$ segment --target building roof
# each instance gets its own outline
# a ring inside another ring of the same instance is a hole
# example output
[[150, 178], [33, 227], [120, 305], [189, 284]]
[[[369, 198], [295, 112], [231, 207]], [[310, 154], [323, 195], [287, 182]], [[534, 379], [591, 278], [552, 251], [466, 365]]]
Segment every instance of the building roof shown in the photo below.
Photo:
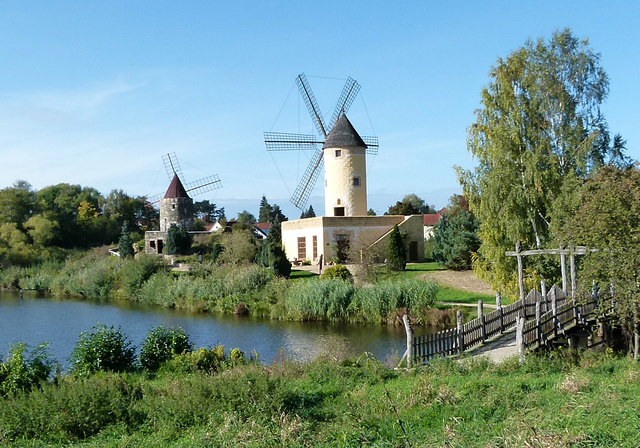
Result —
[[262, 230], [269, 230], [271, 226], [272, 225], [268, 222], [259, 222], [255, 224], [255, 228], [256, 227]]
[[347, 118], [345, 114], [341, 114], [324, 142], [323, 148], [358, 147], [362, 147], [366, 148], [367, 146], [350, 122]]
[[189, 197], [185, 189], [180, 180], [176, 174], [174, 176], [166, 192], [164, 197], [165, 199], [172, 198], [189, 198]]
[[446, 207], [441, 209], [437, 213], [431, 214], [424, 214], [423, 217], [423, 225], [426, 226], [434, 226], [438, 223], [441, 218], [444, 211], [446, 211]]

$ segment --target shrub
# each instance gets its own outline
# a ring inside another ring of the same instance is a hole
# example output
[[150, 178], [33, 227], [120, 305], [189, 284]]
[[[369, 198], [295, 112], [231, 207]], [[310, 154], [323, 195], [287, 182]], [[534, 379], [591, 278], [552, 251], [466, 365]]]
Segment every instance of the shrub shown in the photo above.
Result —
[[143, 255], [133, 261], [129, 261], [122, 273], [123, 277], [124, 289], [125, 294], [129, 297], [135, 297], [144, 283], [154, 274], [160, 271], [164, 268], [164, 264], [161, 259], [153, 256]]
[[7, 361], [4, 363], [0, 363], [0, 395], [5, 395], [17, 393], [19, 391], [27, 391], [47, 380], [52, 371], [54, 364], [47, 351], [48, 343], [44, 343], [37, 346], [32, 350], [29, 356], [25, 356], [27, 345], [23, 343], [17, 343], [11, 347]]
[[339, 264], [335, 264], [337, 265], [327, 267], [319, 278], [324, 279], [337, 279], [349, 281], [353, 282], [353, 277], [351, 273], [345, 265]]
[[171, 359], [175, 356], [183, 353], [192, 351], [193, 347], [186, 332], [181, 328], [168, 328], [161, 325], [150, 330], [141, 346], [140, 359], [140, 363], [141, 367], [149, 371], [154, 371], [158, 369], [161, 364]]
[[135, 348], [123, 333], [120, 327], [116, 329], [112, 326], [108, 328], [103, 324], [94, 326], [91, 333], [82, 332], [72, 353], [70, 363], [73, 373], [79, 375], [85, 375], [100, 371], [107, 371], [122, 372], [134, 370]]

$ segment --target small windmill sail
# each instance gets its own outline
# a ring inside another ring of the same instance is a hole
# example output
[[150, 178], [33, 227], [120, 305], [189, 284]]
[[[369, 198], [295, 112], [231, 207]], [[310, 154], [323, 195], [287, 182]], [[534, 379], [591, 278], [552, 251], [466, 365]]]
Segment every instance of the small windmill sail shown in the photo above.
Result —
[[[184, 187], [186, 193], [191, 196], [201, 194], [221, 188], [222, 185], [218, 175], [213, 175], [188, 183], [185, 181], [175, 152], [163, 155], [162, 159], [169, 179], [172, 180], [174, 176], [177, 176]], [[159, 193], [148, 198], [148, 200], [152, 205], [160, 201], [164, 195], [164, 193]]]

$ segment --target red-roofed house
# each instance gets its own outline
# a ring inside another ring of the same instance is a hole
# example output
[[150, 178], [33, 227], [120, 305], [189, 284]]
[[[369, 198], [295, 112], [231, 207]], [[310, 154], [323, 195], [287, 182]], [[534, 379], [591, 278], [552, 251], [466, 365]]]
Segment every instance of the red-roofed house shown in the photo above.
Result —
[[434, 234], [434, 229], [436, 225], [440, 220], [444, 212], [446, 212], [446, 207], [440, 210], [436, 213], [432, 214], [423, 214], [424, 235], [424, 239], [428, 240], [432, 238]]

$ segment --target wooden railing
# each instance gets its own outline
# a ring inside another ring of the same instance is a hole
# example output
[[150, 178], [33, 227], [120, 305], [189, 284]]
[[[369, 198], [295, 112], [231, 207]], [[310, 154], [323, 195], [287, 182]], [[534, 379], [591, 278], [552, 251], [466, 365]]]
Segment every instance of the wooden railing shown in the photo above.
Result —
[[424, 363], [435, 357], [447, 356], [461, 354], [465, 351], [485, 342], [490, 339], [515, 327], [519, 317], [528, 320], [549, 312], [553, 309], [560, 310], [567, 302], [567, 293], [563, 291], [554, 285], [545, 296], [533, 289], [524, 299], [504, 307], [501, 304], [500, 293], [496, 297], [497, 310], [485, 315], [482, 300], [478, 305], [478, 317], [463, 325], [461, 312], [458, 312], [456, 328], [446, 330], [436, 333], [412, 337], [410, 354], [413, 362]]
[[597, 298], [591, 297], [584, 301], [579, 302], [574, 299], [568, 301], [544, 313], [538, 311], [532, 320], [523, 320], [520, 324], [522, 328], [517, 330], [522, 336], [517, 336], [517, 340], [522, 341], [519, 350], [529, 349], [533, 349], [546, 344], [560, 335], [564, 335], [567, 331], [574, 327], [581, 325], [586, 325], [594, 313], [598, 305]]

